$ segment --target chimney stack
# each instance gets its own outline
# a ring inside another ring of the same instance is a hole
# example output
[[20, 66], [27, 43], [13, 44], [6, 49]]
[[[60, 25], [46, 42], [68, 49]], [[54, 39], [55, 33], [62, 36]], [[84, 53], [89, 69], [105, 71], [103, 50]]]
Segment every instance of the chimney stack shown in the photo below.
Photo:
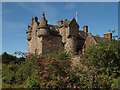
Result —
[[110, 42], [112, 39], [112, 33], [110, 32], [108, 32], [104, 34], [104, 38], [108, 39]]
[[88, 26], [86, 24], [84, 27], [83, 25], [83, 30], [84, 32], [88, 32]]
[[58, 26], [61, 26], [63, 24], [63, 20], [59, 20], [61, 21], [58, 21]]

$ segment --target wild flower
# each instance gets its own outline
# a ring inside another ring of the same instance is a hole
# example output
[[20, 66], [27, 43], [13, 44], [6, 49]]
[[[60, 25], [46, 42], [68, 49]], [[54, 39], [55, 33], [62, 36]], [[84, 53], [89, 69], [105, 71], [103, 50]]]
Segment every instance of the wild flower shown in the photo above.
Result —
[[42, 74], [44, 72], [39, 72], [39, 74]]
[[43, 77], [48, 77], [48, 74], [44, 74]]
[[47, 66], [46, 68], [45, 66], [44, 70], [48, 70]]
[[41, 56], [36, 57], [39, 59], [43, 59], [45, 57]]
[[53, 59], [51, 59], [50, 62], [52, 64], [56, 61]]
[[76, 84], [74, 87], [73, 85], [73, 88], [77, 88]]
[[68, 82], [67, 87], [67, 88], [71, 88], [72, 87], [70, 82], [69, 84]]
[[45, 65], [46, 63], [47, 62], [44, 61], [40, 62], [42, 65]]

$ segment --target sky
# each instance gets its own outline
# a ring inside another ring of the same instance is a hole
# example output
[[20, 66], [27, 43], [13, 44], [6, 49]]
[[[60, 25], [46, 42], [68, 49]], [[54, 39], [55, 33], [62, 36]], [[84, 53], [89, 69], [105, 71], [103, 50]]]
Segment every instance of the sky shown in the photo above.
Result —
[[26, 33], [27, 28], [31, 21], [32, 17], [38, 16], [36, 17], [40, 18], [38, 20], [40, 21], [42, 14], [43, 10], [45, 13], [46, 19], [47, 19], [49, 24], [53, 24], [57, 25], [59, 20], [63, 20], [67, 19], [69, 20], [73, 18], [76, 18], [76, 11], [78, 14], [77, 21], [80, 27], [79, 29], [82, 30], [82, 29], [84, 25], [88, 25], [89, 30], [87, 31], [92, 34], [95, 35], [103, 36], [104, 33], [109, 31], [110, 29], [112, 30], [116, 30], [115, 34], [117, 35], [118, 33], [118, 3], [116, 2], [2, 2], [2, 52], [7, 52], [11, 54], [12, 54], [17, 51], [27, 52], [28, 46], [27, 44]]

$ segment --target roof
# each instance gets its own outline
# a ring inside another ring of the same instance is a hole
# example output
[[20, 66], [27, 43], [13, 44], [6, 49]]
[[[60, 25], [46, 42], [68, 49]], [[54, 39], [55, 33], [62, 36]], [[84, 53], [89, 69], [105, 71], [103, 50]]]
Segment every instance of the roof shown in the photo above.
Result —
[[63, 22], [63, 26], [69, 26], [70, 22], [71, 22], [71, 20], [67, 20]]
[[56, 30], [56, 29], [60, 28], [56, 25], [48, 24], [48, 26]]
[[96, 36], [92, 36], [97, 43], [101, 41], [108, 42], [108, 39], [107, 39], [103, 37]]
[[79, 30], [79, 35], [82, 39], [86, 39], [88, 35], [88, 33], [81, 30]]
[[49, 30], [50, 28], [50, 33], [53, 35], [59, 35], [58, 28], [58, 26], [54, 25], [48, 24]]
[[47, 21], [45, 17], [45, 14], [43, 12], [41, 20], [39, 24], [39, 26], [46, 26], [47, 25]]
[[71, 22], [75, 20], [75, 18], [73, 18], [70, 20], [64, 19], [66, 20], [62, 22], [64, 23], [60, 26], [62, 26], [66, 27], [70, 25]]

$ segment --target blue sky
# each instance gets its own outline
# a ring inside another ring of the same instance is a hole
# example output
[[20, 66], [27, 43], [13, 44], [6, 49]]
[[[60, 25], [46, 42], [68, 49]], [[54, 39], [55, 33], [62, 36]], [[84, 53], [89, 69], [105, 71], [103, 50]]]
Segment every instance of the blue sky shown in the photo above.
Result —
[[93, 2], [75, 2], [77, 3], [69, 2], [48, 2], [50, 3], [44, 2], [25, 2], [15, 2], [2, 2], [2, 52], [6, 52], [5, 51], [12, 54], [16, 51], [20, 51], [27, 52], [27, 47], [26, 32], [28, 25], [29, 25], [32, 18], [32, 17], [37, 16], [40, 20], [43, 10], [45, 13], [46, 17], [48, 21], [48, 23], [57, 25], [58, 20], [63, 19], [61, 20], [67, 19], [69, 20], [76, 16], [76, 11], [78, 14], [78, 23], [80, 27], [81, 30], [84, 25], [88, 25], [89, 27], [89, 32], [90, 32], [94, 35], [98, 34], [98, 35], [102, 36], [103, 34], [103, 33], [107, 32], [111, 29], [114, 30], [115, 28], [116, 32], [115, 34], [117, 35], [118, 31], [118, 3], [116, 2], [101, 2], [97, 3]]

